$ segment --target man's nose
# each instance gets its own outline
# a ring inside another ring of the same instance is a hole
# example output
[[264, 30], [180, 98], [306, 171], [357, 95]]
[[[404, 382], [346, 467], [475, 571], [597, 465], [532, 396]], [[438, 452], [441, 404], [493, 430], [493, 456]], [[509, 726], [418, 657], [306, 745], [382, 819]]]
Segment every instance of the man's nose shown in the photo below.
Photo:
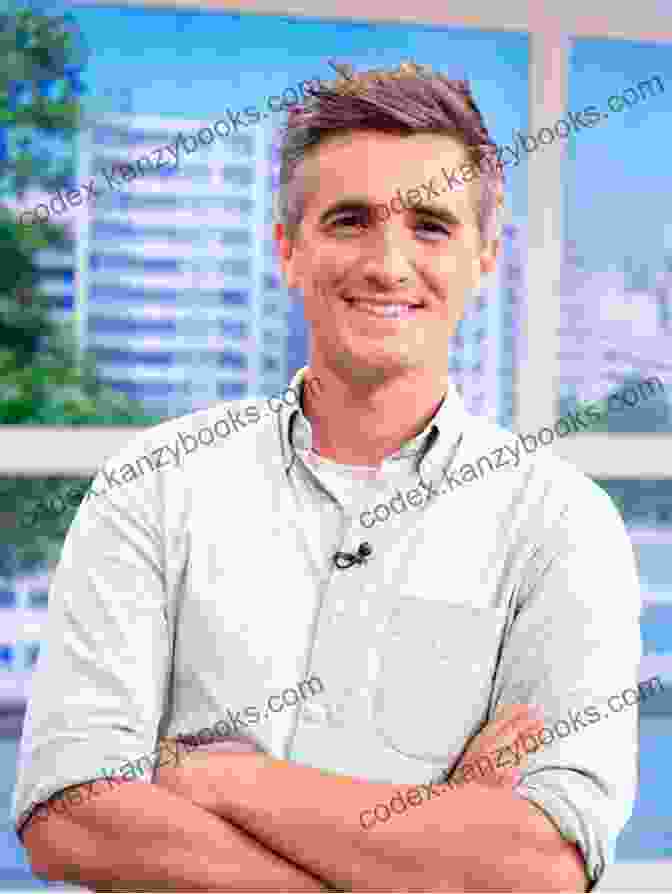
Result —
[[382, 286], [387, 289], [393, 289], [402, 284], [410, 285], [415, 279], [415, 270], [409, 247], [405, 243], [404, 238], [389, 232], [376, 234], [366, 249], [366, 256], [361, 267], [362, 275], [369, 284]]

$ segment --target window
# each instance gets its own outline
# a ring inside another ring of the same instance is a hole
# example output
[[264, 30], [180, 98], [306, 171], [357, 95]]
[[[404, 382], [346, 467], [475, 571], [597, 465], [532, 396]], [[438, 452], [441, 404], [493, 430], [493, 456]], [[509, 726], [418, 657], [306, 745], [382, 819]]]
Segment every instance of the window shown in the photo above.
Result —
[[106, 126], [100, 125], [94, 128], [93, 135], [93, 142], [107, 146], [123, 146], [128, 144], [129, 135], [126, 131]]
[[29, 594], [28, 601], [29, 607], [34, 608], [46, 608], [48, 601], [48, 589], [41, 589], [39, 590], [31, 590]]
[[222, 320], [220, 323], [220, 331], [221, 335], [233, 338], [244, 338], [248, 336], [248, 326], [245, 322]]
[[598, 484], [609, 493], [628, 526], [639, 529], [646, 528], [659, 531], [672, 531], [672, 479], [644, 479], [596, 479]]
[[251, 137], [247, 136], [236, 136], [231, 139], [231, 145], [234, 151], [242, 156], [248, 157], [252, 155], [253, 149], [253, 141]]
[[74, 271], [71, 269], [65, 268], [55, 268], [41, 267], [40, 271], [45, 278], [51, 280], [58, 280], [68, 284], [73, 284], [74, 280]]
[[218, 398], [223, 400], [241, 398], [247, 395], [247, 387], [245, 384], [228, 382], [226, 383], [219, 383], [217, 387]]
[[72, 310], [74, 305], [74, 296], [71, 294], [55, 297], [51, 298], [52, 307], [56, 310]]
[[175, 394], [177, 389], [174, 385], [162, 382], [135, 382], [116, 380], [106, 380], [106, 384], [115, 389], [125, 392], [129, 396], [140, 400], [147, 397], [155, 397], [162, 398]]
[[178, 294], [177, 290], [163, 289], [157, 291], [138, 289], [122, 286], [116, 286], [111, 285], [92, 285], [90, 294], [93, 301], [112, 301], [142, 303], [175, 302]]
[[243, 305], [247, 304], [250, 298], [250, 293], [245, 291], [223, 290], [220, 293], [223, 304]]
[[175, 321], [167, 320], [135, 319], [122, 318], [116, 319], [94, 315], [90, 315], [88, 320], [90, 336], [109, 334], [128, 335], [140, 336], [154, 334], [173, 334], [175, 330]]
[[251, 167], [247, 166], [224, 165], [221, 170], [222, 177], [227, 181], [235, 184], [241, 187], [249, 187], [254, 181], [254, 173]]
[[251, 270], [250, 262], [246, 260], [227, 260], [219, 263], [219, 270], [224, 273], [231, 276], [250, 276]]
[[131, 236], [136, 235], [136, 230], [133, 226], [109, 222], [104, 223], [95, 223], [92, 227], [91, 232], [94, 239], [111, 237], [112, 238]]
[[137, 365], [166, 366], [174, 363], [174, 354], [169, 352], [147, 351], [143, 353], [129, 351], [119, 350], [112, 348], [96, 348], [93, 350], [99, 363], [119, 365]]
[[[223, 196], [212, 197], [209, 201], [209, 206], [219, 208], [222, 210], [238, 212], [242, 214], [250, 214], [254, 208], [254, 204], [252, 200], [241, 197]], [[205, 199], [199, 200], [199, 205], [203, 205]]]
[[28, 643], [25, 647], [25, 663], [26, 669], [33, 669], [37, 661], [40, 648], [39, 643]]
[[125, 270], [129, 268], [139, 269], [148, 272], [178, 272], [178, 263], [175, 259], [153, 258], [129, 255], [91, 254], [90, 263], [91, 270]]
[[232, 367], [236, 369], [244, 370], [248, 368], [248, 359], [246, 355], [225, 350], [220, 352], [217, 356], [218, 367]]
[[[668, 121], [672, 63], [669, 44], [598, 38], [574, 39], [569, 60], [568, 109], [578, 109], [591, 102], [598, 117], [589, 132], [578, 132], [567, 144], [567, 234], [562, 275], [561, 321], [559, 330], [561, 379], [558, 399], [599, 400], [633, 383], [658, 375], [665, 380], [671, 354], [672, 330], [668, 325], [672, 294], [672, 248], [668, 198], [672, 189], [672, 173], [664, 153], [648, 152], [646, 148], [657, 145]], [[641, 402], [636, 408], [609, 415], [608, 433], [672, 433], [672, 393], [668, 385], [655, 400]], [[619, 214], [627, 206], [629, 224], [623, 227]], [[648, 164], [640, 163], [644, 153]]]
[[102, 207], [117, 207], [127, 210], [149, 210], [174, 209], [182, 206], [183, 200], [178, 196], [166, 194], [138, 194], [107, 191], [100, 196], [96, 203]]
[[251, 232], [247, 230], [238, 230], [228, 229], [221, 231], [221, 240], [223, 244], [238, 245], [251, 245]]
[[646, 654], [662, 654], [667, 653], [672, 656], [672, 602], [670, 603], [648, 604], [643, 612], [642, 623], [643, 648]]
[[669, 836], [670, 825], [669, 794], [665, 782], [669, 775], [669, 737], [672, 733], [672, 572], [669, 559], [672, 542], [672, 479], [596, 479], [597, 483], [610, 495], [625, 521], [636, 552], [643, 600], [641, 623], [643, 654], [639, 675], [640, 682], [659, 675], [661, 686], [657, 685], [650, 698], [640, 703], [640, 768], [639, 789], [632, 817], [618, 841], [616, 854], [617, 860], [637, 861], [662, 859], [672, 857], [672, 842]]

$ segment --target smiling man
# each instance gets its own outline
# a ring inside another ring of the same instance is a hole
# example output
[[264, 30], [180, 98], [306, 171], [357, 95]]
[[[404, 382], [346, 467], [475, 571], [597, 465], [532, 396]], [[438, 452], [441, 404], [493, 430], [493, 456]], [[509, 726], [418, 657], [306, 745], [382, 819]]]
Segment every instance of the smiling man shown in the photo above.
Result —
[[[498, 262], [503, 198], [502, 171], [469, 87], [406, 62], [397, 70], [354, 77], [349, 69], [290, 117], [283, 145], [276, 240], [287, 285], [302, 293], [310, 334], [310, 365], [292, 380], [301, 401], [274, 414], [259, 404], [260, 422], [188, 460], [82, 506], [73, 524], [51, 589], [47, 646], [38, 668], [26, 726], [14, 813], [36, 872], [107, 891], [136, 890], [585, 891], [597, 885], [632, 808], [636, 781], [637, 711], [610, 714], [611, 724], [591, 721], [611, 694], [635, 685], [640, 655], [640, 597], [634, 555], [622, 521], [607, 495], [576, 469], [548, 452], [535, 454], [479, 487], [436, 498], [440, 480], [474, 456], [489, 453], [509, 432], [467, 413], [447, 373], [449, 341], [470, 297]], [[158, 740], [212, 725], [229, 703], [263, 704], [266, 694], [312, 673], [324, 680], [324, 692], [245, 731], [253, 753], [193, 751], [180, 762], [38, 822], [30, 813], [38, 803], [99, 776], [98, 768], [152, 751]], [[420, 481], [428, 496], [421, 508], [368, 531], [359, 522], [362, 509]], [[221, 405], [153, 428], [132, 442], [117, 463], [187, 425], [194, 431], [223, 411]], [[516, 765], [480, 779], [466, 773], [487, 745], [516, 754]], [[371, 807], [410, 803], [404, 814], [373, 823]], [[454, 189], [441, 174], [466, 167], [480, 172]], [[549, 726], [523, 756], [519, 736], [542, 726]], [[428, 797], [403, 800], [405, 786]], [[303, 385], [318, 376], [319, 395]]]

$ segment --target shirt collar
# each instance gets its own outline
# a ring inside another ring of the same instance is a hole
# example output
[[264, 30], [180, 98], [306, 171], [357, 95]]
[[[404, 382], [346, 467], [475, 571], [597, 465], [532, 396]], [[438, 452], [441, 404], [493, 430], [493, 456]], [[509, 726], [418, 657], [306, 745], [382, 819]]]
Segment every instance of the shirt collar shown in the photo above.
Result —
[[[432, 478], [438, 468], [443, 468], [450, 455], [462, 440], [468, 416], [462, 398], [453, 382], [449, 382], [448, 388], [440, 408], [425, 429], [384, 460], [383, 465], [410, 456], [416, 456], [416, 471], [423, 479]], [[287, 390], [292, 392], [295, 398], [290, 405], [285, 400], [278, 414], [281, 431], [282, 447], [285, 469], [288, 473], [296, 457], [295, 449], [310, 449], [312, 445], [312, 426], [303, 411], [303, 395], [306, 382], [310, 383], [310, 379], [305, 379], [310, 368], [304, 367], [296, 372]]]

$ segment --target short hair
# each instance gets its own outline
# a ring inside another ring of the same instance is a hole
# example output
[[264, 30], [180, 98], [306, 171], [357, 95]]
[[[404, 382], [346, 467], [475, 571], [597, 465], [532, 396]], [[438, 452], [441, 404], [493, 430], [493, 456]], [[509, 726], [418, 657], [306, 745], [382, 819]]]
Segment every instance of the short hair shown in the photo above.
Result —
[[501, 163], [481, 166], [492, 159], [497, 145], [491, 140], [467, 80], [451, 80], [426, 66], [406, 61], [395, 70], [372, 70], [353, 75], [351, 65], [332, 65], [340, 74], [334, 82], [321, 85], [301, 107], [290, 109], [280, 146], [280, 181], [275, 199], [275, 218], [285, 226], [290, 242], [296, 238], [305, 210], [305, 194], [295, 176], [297, 167], [332, 135], [355, 130], [372, 130], [406, 136], [418, 133], [438, 133], [453, 137], [464, 145], [469, 162], [476, 167], [483, 181], [476, 210], [479, 233], [483, 242], [499, 237], [501, 226], [499, 209], [503, 202], [504, 175]]

